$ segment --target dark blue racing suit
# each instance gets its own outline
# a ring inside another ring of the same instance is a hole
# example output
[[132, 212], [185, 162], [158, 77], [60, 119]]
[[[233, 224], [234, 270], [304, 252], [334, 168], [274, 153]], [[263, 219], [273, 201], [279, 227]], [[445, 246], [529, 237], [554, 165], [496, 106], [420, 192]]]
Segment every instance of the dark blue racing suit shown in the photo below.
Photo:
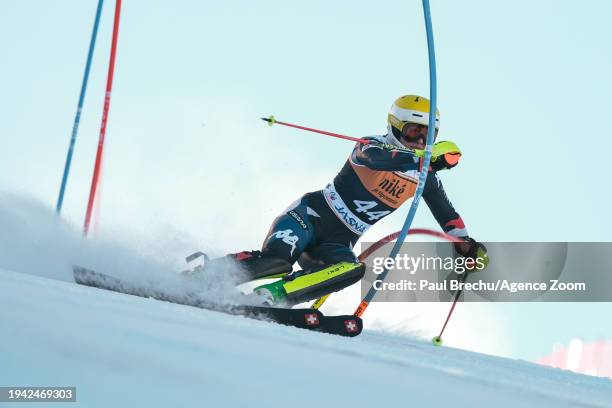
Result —
[[[369, 137], [373, 142], [367, 145], [357, 144], [339, 174], [324, 189], [306, 194], [287, 208], [285, 212], [275, 219], [267, 235], [261, 251], [263, 255], [283, 259], [292, 265], [297, 261], [304, 272], [342, 261], [356, 262], [356, 257], [352, 249], [361, 236], [374, 224], [398, 208], [415, 194], [420, 170], [420, 160], [410, 152], [403, 150], [390, 150], [381, 145], [390, 143], [385, 135]], [[438, 175], [430, 170], [424, 188], [423, 197], [435, 218], [446, 233], [459, 237], [468, 236], [464, 223], [453, 207], [445, 193]]]

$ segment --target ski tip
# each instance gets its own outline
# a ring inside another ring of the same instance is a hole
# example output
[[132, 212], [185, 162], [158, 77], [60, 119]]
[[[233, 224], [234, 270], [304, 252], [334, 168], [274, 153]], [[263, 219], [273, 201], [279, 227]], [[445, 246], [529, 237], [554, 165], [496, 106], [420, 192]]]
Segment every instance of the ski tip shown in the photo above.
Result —
[[266, 118], [261, 118], [261, 120], [267, 121], [269, 126], [273, 126], [276, 122], [276, 120], [272, 114], [270, 117]]
[[435, 336], [432, 340], [433, 345], [436, 346], [442, 346], [443, 342], [442, 338], [439, 336]]

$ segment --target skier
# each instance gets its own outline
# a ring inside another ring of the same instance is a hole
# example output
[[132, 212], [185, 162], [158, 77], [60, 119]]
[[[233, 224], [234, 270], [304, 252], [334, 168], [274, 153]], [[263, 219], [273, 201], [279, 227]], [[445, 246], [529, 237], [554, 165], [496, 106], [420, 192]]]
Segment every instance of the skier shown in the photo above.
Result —
[[[298, 304], [344, 288], [358, 281], [364, 276], [365, 266], [358, 261], [352, 249], [361, 236], [374, 224], [390, 214], [415, 194], [422, 160], [420, 152], [424, 149], [427, 137], [430, 106], [429, 100], [421, 96], [406, 95], [395, 100], [388, 115], [387, 135], [366, 137], [368, 144], [357, 144], [337, 176], [323, 190], [307, 193], [293, 203], [273, 222], [260, 251], [245, 251], [225, 257], [236, 260], [246, 273], [246, 279], [251, 280], [266, 277], [283, 277], [277, 281], [257, 287], [254, 291], [269, 304]], [[463, 221], [447, 197], [437, 172], [457, 165], [460, 155], [459, 150], [453, 142], [439, 142], [434, 146], [430, 170], [424, 188], [423, 197], [436, 220], [447, 234], [464, 239], [465, 243], [454, 245], [461, 256], [475, 258], [486, 254], [486, 248], [469, 236]], [[436, 137], [439, 129], [439, 111], [436, 111], [435, 128]], [[292, 272], [295, 261], [301, 269]]]

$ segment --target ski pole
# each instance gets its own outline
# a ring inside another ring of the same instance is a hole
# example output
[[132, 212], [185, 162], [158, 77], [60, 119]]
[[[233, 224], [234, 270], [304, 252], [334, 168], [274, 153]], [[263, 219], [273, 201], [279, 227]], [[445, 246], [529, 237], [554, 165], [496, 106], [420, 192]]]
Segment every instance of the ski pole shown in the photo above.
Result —
[[[321, 134], [343, 139], [357, 142], [361, 144], [375, 144], [383, 149], [391, 151], [407, 152], [419, 157], [422, 161], [426, 153], [424, 149], [411, 149], [386, 143], [386, 145], [375, 140], [370, 139], [358, 138], [307, 127], [299, 125], [278, 121], [272, 114], [269, 118], [260, 118], [267, 122], [271, 126], [277, 124]], [[449, 163], [458, 161], [456, 155], [461, 153], [458, 148], [453, 142], [444, 141], [433, 147], [432, 152], [433, 158], [430, 160], [435, 162], [440, 156], [444, 156]]]
[[[432, 339], [433, 344], [437, 346], [442, 346], [442, 336], [447, 325], [451, 317], [457, 303], [463, 291], [463, 287], [460, 287], [455, 294], [452, 305], [449, 311], [440, 333]], [[462, 274], [460, 280], [463, 284], [467, 278], [468, 271]]]
[[276, 124], [286, 126], [308, 131], [325, 135], [342, 139], [349, 140], [364, 144], [368, 144], [372, 141], [366, 139], [353, 137], [325, 131], [298, 125], [280, 121], [276, 120], [272, 114], [269, 118], [260, 118], [268, 123], [270, 127]]
[[424, 150], [403, 148], [401, 147], [389, 144], [382, 144], [374, 140], [354, 137], [331, 132], [321, 130], [303, 126], [276, 120], [272, 114], [269, 118], [260, 118], [267, 122], [271, 126], [277, 124], [324, 135], [352, 141], [363, 144], [371, 144], [375, 143], [379, 146], [385, 149], [412, 153], [419, 157], [424, 157]]
[[90, 42], [81, 89], [78, 102], [77, 110], [75, 116], [65, 165], [63, 174], [58, 198], [56, 206], [56, 212], [60, 215], [64, 199], [64, 196], [70, 170], [73, 153], [79, 127], [81, 114], [84, 102], [88, 81], [97, 35], [102, 8], [103, 0], [99, 0], [96, 13], [92, 32]]

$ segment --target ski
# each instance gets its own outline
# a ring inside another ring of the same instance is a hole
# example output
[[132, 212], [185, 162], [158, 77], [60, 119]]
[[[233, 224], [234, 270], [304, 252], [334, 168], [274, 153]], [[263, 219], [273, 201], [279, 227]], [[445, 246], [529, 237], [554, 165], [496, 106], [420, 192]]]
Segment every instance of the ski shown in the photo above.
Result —
[[363, 328], [363, 323], [361, 318], [351, 315], [326, 316], [318, 310], [310, 308], [291, 309], [274, 307], [243, 305], [220, 304], [208, 301], [195, 293], [187, 293], [179, 295], [165, 292], [151, 284], [134, 284], [103, 273], [98, 272], [79, 266], [73, 266], [74, 281], [78, 284], [135, 296], [154, 299], [233, 315], [238, 315], [253, 319], [269, 321], [293, 327], [348, 337], [354, 337], [360, 334]]

